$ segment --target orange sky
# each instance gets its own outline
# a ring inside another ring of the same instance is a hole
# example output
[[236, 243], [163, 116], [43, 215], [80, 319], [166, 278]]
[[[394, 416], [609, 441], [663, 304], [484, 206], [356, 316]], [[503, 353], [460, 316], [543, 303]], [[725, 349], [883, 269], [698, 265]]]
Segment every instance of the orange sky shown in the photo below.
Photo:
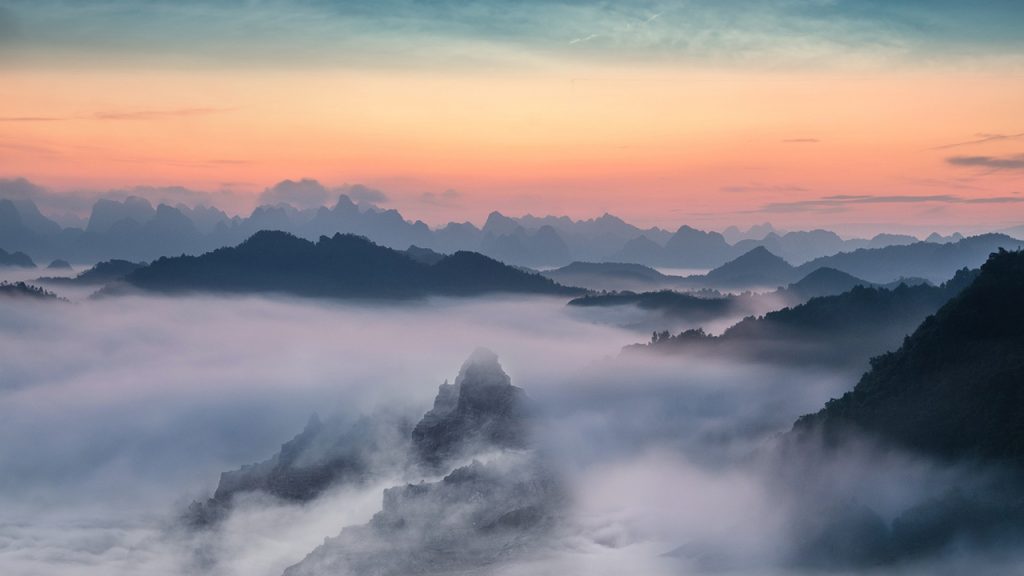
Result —
[[[139, 185], [180, 185], [203, 190], [229, 189], [253, 195], [283, 178], [311, 177], [331, 186], [357, 182], [381, 188], [404, 214], [437, 223], [453, 219], [481, 220], [489, 210], [595, 216], [607, 210], [639, 223], [673, 225], [688, 221], [709, 227], [768, 220], [791, 227], [818, 226], [823, 212], [798, 206], [762, 211], [768, 204], [812, 200], [831, 195], [953, 195], [963, 198], [1011, 197], [1021, 193], [1023, 171], [952, 165], [946, 159], [958, 155], [1012, 157], [1024, 144], [1015, 138], [937, 149], [1024, 124], [1024, 75], [969, 70], [767, 71], [727, 71], [675, 66], [624, 67], [567, 65], [512, 70], [429, 72], [347, 69], [253, 70], [25, 69], [3, 69], [0, 87], [4, 121], [0, 123], [0, 176], [23, 177], [56, 190], [101, 189]], [[860, 204], [826, 212], [829, 222], [898, 222], [907, 215], [938, 226], [956, 218], [1013, 225], [1024, 219], [1024, 203], [958, 204], [938, 203]], [[439, 205], [437, 195], [450, 188], [459, 193]]]

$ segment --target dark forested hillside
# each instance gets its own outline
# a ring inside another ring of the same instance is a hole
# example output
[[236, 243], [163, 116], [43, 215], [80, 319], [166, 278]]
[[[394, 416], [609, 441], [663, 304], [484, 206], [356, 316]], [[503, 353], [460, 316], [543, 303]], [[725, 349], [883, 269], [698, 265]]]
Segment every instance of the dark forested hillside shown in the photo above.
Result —
[[869, 370], [852, 391], [828, 403], [822, 411], [799, 419], [796, 430], [818, 429], [833, 439], [852, 428], [926, 453], [947, 458], [986, 458], [1024, 464], [1024, 287], [1024, 252], [1000, 252], [991, 256], [974, 282], [927, 320], [897, 350], [874, 359]]
[[850, 291], [838, 295], [813, 298], [805, 303], [766, 314], [760, 317], [748, 317], [725, 331], [721, 336], [711, 336], [700, 330], [691, 330], [675, 335], [656, 333], [650, 343], [626, 348], [631, 351], [653, 351], [669, 353], [698, 352], [737, 354], [771, 362], [805, 362], [861, 366], [869, 358], [897, 346], [917, 325], [965, 287], [977, 273], [961, 269], [953, 279], [938, 287], [927, 285], [908, 286], [903, 285], [891, 290], [857, 285]]
[[433, 295], [472, 295], [489, 293], [574, 294], [582, 291], [561, 286], [542, 276], [525, 272], [476, 253], [460, 252], [442, 258], [432, 265], [423, 263], [403, 252], [377, 245], [360, 236], [337, 234], [329, 238], [325, 236], [315, 243], [281, 232], [266, 231], [257, 233], [236, 247], [222, 248], [202, 255], [162, 258], [126, 276], [127, 284], [144, 290], [164, 292], [200, 291], [219, 292], [269, 292], [318, 297], [349, 297], [379, 299], [419, 297]]

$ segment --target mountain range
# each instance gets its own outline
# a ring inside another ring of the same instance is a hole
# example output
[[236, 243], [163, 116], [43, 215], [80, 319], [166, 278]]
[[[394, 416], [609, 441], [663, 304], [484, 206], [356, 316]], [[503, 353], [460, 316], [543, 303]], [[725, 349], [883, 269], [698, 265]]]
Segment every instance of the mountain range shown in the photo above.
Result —
[[[795, 264], [844, 251], [915, 243], [916, 237], [882, 234], [870, 239], [843, 239], [831, 231], [819, 230], [781, 233], [766, 225], [755, 230], [764, 233], [759, 239], [730, 233], [731, 243], [723, 234], [682, 226], [675, 230], [637, 227], [609, 214], [584, 221], [561, 216], [508, 216], [492, 211], [481, 228], [467, 222], [452, 222], [433, 230], [421, 221], [407, 221], [397, 210], [357, 203], [342, 193], [333, 206], [300, 209], [285, 203], [257, 206], [248, 217], [230, 216], [215, 207], [158, 204], [155, 208], [148, 200], [131, 195], [123, 200], [97, 199], [84, 228], [61, 226], [41, 213], [30, 198], [0, 198], [0, 249], [23, 252], [38, 260], [61, 259], [80, 264], [115, 259], [142, 261], [180, 254], [196, 255], [225, 246], [234, 246], [260, 230], [282, 230], [309, 240], [341, 232], [362, 235], [383, 246], [404, 250], [413, 245], [444, 253], [460, 251], [479, 252], [509, 264], [539, 268], [563, 266], [573, 261], [622, 262], [674, 268], [714, 268], [759, 246]], [[944, 243], [959, 240], [959, 236], [942, 237], [934, 233], [927, 242]]]
[[347, 234], [336, 234], [332, 237], [323, 236], [316, 243], [279, 231], [260, 231], [237, 246], [218, 249], [199, 256], [163, 257], [124, 276], [121, 286], [111, 286], [104, 290], [106, 294], [114, 294], [128, 287], [145, 291], [168, 293], [197, 292], [246, 293], [275, 293], [314, 297], [378, 299], [413, 298], [428, 296], [468, 296], [497, 293], [572, 295], [582, 293], [579, 289], [563, 287], [544, 277], [512, 267], [480, 254], [461, 251], [435, 260], [432, 264], [424, 263], [422, 252], [407, 253], [378, 245], [363, 237]]
[[565, 491], [552, 467], [535, 451], [530, 438], [531, 405], [524, 391], [513, 385], [493, 352], [479, 348], [466, 360], [453, 383], [440, 385], [432, 408], [413, 426], [405, 419], [391, 415], [365, 417], [350, 425], [335, 418], [322, 423], [314, 414], [304, 430], [268, 460], [224, 473], [212, 498], [191, 505], [184, 519], [192, 528], [211, 528], [231, 512], [239, 496], [257, 492], [295, 502], [312, 501], [330, 487], [358, 485], [370, 478], [401, 476], [417, 481], [384, 490], [382, 508], [367, 524], [344, 527], [337, 537], [328, 538], [300, 562], [284, 571], [290, 576], [344, 573], [394, 575], [417, 573], [452, 573], [497, 566], [528, 554], [544, 546], [550, 533], [557, 528], [566, 506]]
[[802, 304], [747, 318], [727, 329], [719, 336], [713, 336], [700, 329], [691, 329], [672, 336], [667, 332], [655, 333], [649, 343], [626, 347], [625, 352], [643, 352], [717, 354], [727, 357], [746, 357], [760, 361], [786, 363], [817, 363], [829, 365], [859, 367], [872, 357], [895, 347], [926, 318], [967, 286], [978, 275], [977, 271], [962, 269], [950, 280], [940, 286], [925, 284], [910, 286], [903, 284], [891, 289], [858, 285], [846, 292], [830, 296], [814, 297]]

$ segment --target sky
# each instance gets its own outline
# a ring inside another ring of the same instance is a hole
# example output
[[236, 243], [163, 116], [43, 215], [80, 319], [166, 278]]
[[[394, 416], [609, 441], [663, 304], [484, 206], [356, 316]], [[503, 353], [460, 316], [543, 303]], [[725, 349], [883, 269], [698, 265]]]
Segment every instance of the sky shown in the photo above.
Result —
[[313, 178], [331, 187], [359, 184], [384, 192], [383, 204], [435, 225], [452, 220], [482, 222], [488, 212], [554, 214], [585, 218], [611, 212], [637, 224], [676, 227], [684, 223], [711, 229], [769, 221], [786, 228], [997, 229], [1024, 223], [1024, 3], [1014, 0], [953, 0], [583, 1], [267, 0], [5, 0], [0, 3], [0, 178], [23, 178], [55, 192], [100, 191], [145, 186], [176, 186], [211, 193], [211, 204], [227, 198], [252, 200], [280, 180]]

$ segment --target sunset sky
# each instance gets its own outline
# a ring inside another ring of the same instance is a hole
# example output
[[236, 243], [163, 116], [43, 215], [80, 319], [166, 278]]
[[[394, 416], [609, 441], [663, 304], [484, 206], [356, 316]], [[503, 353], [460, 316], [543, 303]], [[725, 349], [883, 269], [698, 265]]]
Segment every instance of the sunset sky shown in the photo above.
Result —
[[709, 228], [769, 221], [786, 228], [953, 230], [997, 229], [1024, 223], [1024, 3], [1019, 0], [825, 0], [645, 2], [386, 0], [365, 3], [334, 0], [8, 0], [0, 2], [0, 178], [25, 178], [55, 193], [98, 194], [111, 189], [175, 186], [216, 193], [209, 201], [245, 213], [264, 189], [283, 179], [313, 178], [331, 187], [360, 183], [383, 191], [385, 205], [432, 224], [468, 219], [480, 224], [489, 211], [594, 217], [609, 211], [637, 224]]

